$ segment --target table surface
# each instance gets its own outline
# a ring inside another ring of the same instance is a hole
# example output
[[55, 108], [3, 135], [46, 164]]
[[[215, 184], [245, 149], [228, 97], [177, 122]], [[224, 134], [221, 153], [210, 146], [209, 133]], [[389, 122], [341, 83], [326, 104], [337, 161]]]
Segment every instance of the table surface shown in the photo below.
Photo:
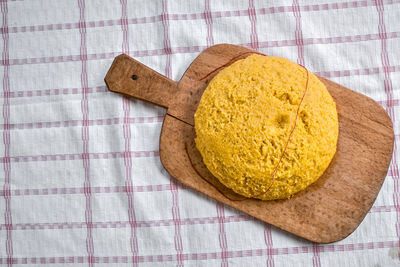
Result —
[[324, 245], [314, 244], [294, 236], [221, 204], [179, 184], [164, 170], [160, 161], [158, 141], [165, 109], [108, 92], [103, 79], [114, 57], [123, 52], [174, 80], [179, 80], [186, 68], [202, 50], [214, 44], [229, 43], [245, 46], [270, 55], [285, 57], [304, 65], [315, 73], [371, 97], [384, 107], [393, 121], [397, 143], [400, 132], [400, 22], [400, 1], [342, 1], [338, 0], [308, 1], [250, 1], [182, 0], [178, 1], [80, 0], [1, 0], [1, 58], [0, 75], [2, 83], [0, 126], [2, 139], [0, 143], [0, 265], [29, 266], [399, 266], [400, 222], [399, 153], [396, 145], [387, 177], [371, 210], [355, 232], [340, 242]]

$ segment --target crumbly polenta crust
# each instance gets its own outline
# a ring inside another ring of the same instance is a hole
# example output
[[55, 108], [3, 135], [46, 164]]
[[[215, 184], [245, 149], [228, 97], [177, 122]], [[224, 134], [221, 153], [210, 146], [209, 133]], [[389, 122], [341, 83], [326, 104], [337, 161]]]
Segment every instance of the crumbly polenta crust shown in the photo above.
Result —
[[237, 193], [246, 197], [266, 200], [285, 199], [302, 190], [317, 180], [329, 165], [336, 151], [338, 135], [338, 117], [335, 103], [325, 86], [315, 75], [309, 72], [308, 88], [300, 108], [295, 128], [281, 162], [278, 166], [273, 181], [272, 174], [282, 154], [295, 120], [297, 110], [304, 92], [307, 80], [307, 71], [301, 66], [284, 58], [258, 55], [254, 54], [236, 62], [222, 70], [212, 79], [202, 96], [195, 115], [196, 145], [202, 156], [204, 163], [213, 175], [223, 184]]

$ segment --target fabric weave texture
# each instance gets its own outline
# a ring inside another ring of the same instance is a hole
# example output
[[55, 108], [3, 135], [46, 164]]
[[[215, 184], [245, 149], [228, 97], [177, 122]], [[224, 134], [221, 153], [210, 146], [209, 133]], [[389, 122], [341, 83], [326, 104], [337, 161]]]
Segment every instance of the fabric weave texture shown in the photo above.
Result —
[[[399, 266], [400, 223], [399, 150], [397, 145], [400, 135], [400, 1], [390, 0], [343, 1], [339, 0], [281, 1], [241, 0], [224, 1], [210, 0], [147, 0], [1, 0], [0, 78], [1, 82], [0, 147], [0, 265], [11, 266], [303, 266]], [[268, 55], [281, 56], [306, 66], [310, 71], [371, 97], [384, 107], [393, 121], [396, 141], [393, 157], [385, 182], [371, 210], [356, 231], [340, 242], [324, 245], [314, 244], [252, 218], [181, 185], [168, 175], [159, 159], [159, 137], [165, 109], [133, 99], [129, 99], [108, 91], [103, 79], [115, 56], [125, 53], [177, 82], [188, 66], [202, 50], [217, 43], [230, 43], [252, 48]]]

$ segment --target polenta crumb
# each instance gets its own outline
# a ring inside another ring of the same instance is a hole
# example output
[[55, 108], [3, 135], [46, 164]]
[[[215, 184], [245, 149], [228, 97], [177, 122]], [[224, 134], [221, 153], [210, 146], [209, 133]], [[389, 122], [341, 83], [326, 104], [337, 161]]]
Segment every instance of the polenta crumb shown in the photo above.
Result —
[[202, 96], [195, 115], [196, 145], [207, 168], [223, 184], [237, 193], [246, 197], [265, 200], [286, 199], [310, 185], [320, 177], [329, 165], [336, 151], [338, 135], [338, 117], [335, 103], [325, 86], [315, 75], [309, 72], [308, 88], [300, 108], [295, 128], [282, 159], [276, 170], [274, 182], [271, 176], [283, 152], [285, 144], [293, 127], [298, 107], [304, 92], [307, 80], [307, 71], [299, 65], [284, 58], [258, 55], [254, 54], [236, 62], [222, 70], [212, 79]]

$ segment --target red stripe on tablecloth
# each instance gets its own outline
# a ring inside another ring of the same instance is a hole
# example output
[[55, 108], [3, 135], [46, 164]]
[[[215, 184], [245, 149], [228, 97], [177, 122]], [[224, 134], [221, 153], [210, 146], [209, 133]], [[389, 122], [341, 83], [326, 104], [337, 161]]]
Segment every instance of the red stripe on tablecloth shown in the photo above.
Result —
[[120, 24], [122, 29], [123, 35], [122, 49], [123, 53], [129, 55], [129, 51], [130, 51], [129, 47], [128, 32], [128, 20], [126, 7], [127, 5], [127, 1], [125, 0], [120, 0], [122, 10], [121, 11], [121, 15]]
[[[389, 69], [391, 68], [387, 49], [387, 36], [384, 18], [384, 4], [382, 0], [376, 0], [376, 8], [378, 13], [379, 19], [378, 27], [379, 35], [381, 42], [381, 59], [384, 72], [385, 76], [384, 83], [384, 88], [387, 98], [387, 102], [390, 103], [393, 101], [393, 87]], [[392, 176], [391, 174], [394, 184], [394, 189], [393, 198], [394, 204], [396, 208], [396, 220], [395, 227], [398, 240], [398, 246], [400, 246], [400, 204], [399, 181], [399, 174], [397, 160], [397, 141], [394, 144], [394, 151], [391, 164]], [[394, 106], [389, 105], [385, 108], [395, 125], [395, 121], [396, 122]], [[398, 259], [400, 259], [400, 249], [398, 252]]]
[[[372, 68], [356, 69], [345, 70], [327, 71], [320, 71], [314, 72], [314, 74], [322, 76], [328, 78], [342, 77], [351, 76], [370, 75], [377, 74], [384, 72], [384, 68], [376, 67], [370, 67]], [[388, 72], [399, 72], [400, 70], [400, 65], [395, 65], [397, 66], [391, 66], [385, 70]]]
[[[54, 128], [75, 127], [79, 127], [83, 126], [84, 120], [67, 120], [65, 121], [50, 121], [22, 123], [12, 123], [8, 124], [8, 126], [4, 124], [0, 124], [0, 130], [4, 129], [7, 127], [11, 130], [41, 129], [44, 128]], [[90, 119], [86, 121], [88, 127], [92, 126], [107, 125], [117, 125], [125, 123], [129, 124], [144, 123], [159, 123], [163, 122], [164, 116], [152, 116], [150, 117], [135, 117], [119, 118], [95, 119], [92, 120]]]
[[[184, 265], [182, 257], [183, 253], [183, 247], [181, 233], [181, 221], [180, 217], [178, 185], [174, 178], [170, 177], [170, 182], [172, 198], [172, 214], [174, 222], [175, 229], [174, 240], [175, 249], [176, 251], [177, 267], [183, 267]], [[161, 17], [163, 25], [164, 31], [164, 53], [166, 56], [166, 61], [165, 74], [168, 78], [172, 78], [171, 55], [172, 53], [169, 32], [169, 23], [168, 4], [168, 0], [162, 0], [162, 13]]]
[[[369, 1], [355, 1], [335, 3], [307, 5], [300, 6], [300, 10], [304, 12], [312, 12], [332, 10], [356, 8], [361, 8], [375, 5], [375, 1], [371, 0]], [[0, 35], [7, 31], [10, 33], [45, 31], [77, 29], [79, 29], [79, 23], [58, 23], [56, 24], [35, 25], [27, 26], [17, 26], [0, 29]], [[210, 12], [210, 18], [224, 18], [242, 16], [249, 16], [249, 10], [233, 10], [231, 11], [220, 11]], [[86, 21], [86, 28], [98, 28], [110, 26], [117, 26], [122, 25], [123, 21], [117, 19], [113, 20]], [[256, 12], [261, 15], [270, 14], [274, 14], [286, 12], [292, 12], [292, 6], [275, 6], [273, 7], [256, 9]], [[189, 13], [187, 14], [169, 14], [169, 20], [195, 20], [204, 19], [206, 15], [205, 13]], [[127, 25], [134, 24], [156, 23], [162, 21], [162, 16], [160, 15], [155, 16], [134, 18], [132, 18], [127, 20]], [[400, 0], [386, 0], [384, 4], [391, 5], [400, 3]]]
[[[127, 193], [128, 191], [139, 192], [148, 192], [167, 191], [171, 190], [170, 184], [160, 184], [156, 185], [134, 186], [133, 187], [124, 185], [125, 186], [91, 186], [91, 194], [118, 193]], [[12, 196], [43, 195], [64, 195], [85, 194], [85, 187], [60, 187], [58, 188], [39, 188], [41, 189], [34, 188], [18, 189], [10, 190], [7, 194]], [[0, 190], [0, 196], [4, 196], [6, 193], [4, 190]]]
[[304, 58], [303, 46], [304, 44], [302, 29], [300, 8], [297, 0], [293, 0], [293, 4], [292, 4], [294, 16], [295, 16], [296, 23], [295, 38], [296, 45], [298, 49], [298, 56], [297, 63], [304, 66], [305, 65]]
[[[27, 130], [32, 129], [53, 128], [76, 127], [80, 127], [84, 124], [82, 120], [67, 120], [63, 121], [48, 121], [36, 122], [18, 123], [0, 124], [0, 130], [4, 130], [7, 126], [9, 130]], [[112, 118], [87, 120], [88, 127], [94, 126], [117, 125], [121, 124], [125, 121], [130, 124], [143, 123], [162, 123], [164, 118], [163, 114], [158, 116], [142, 117], [138, 117], [120, 118], [116, 117]], [[326, 77], [339, 77], [355, 75], [364, 75], [379, 74], [379, 68], [370, 68], [372, 69], [354, 70], [335, 71], [329, 72], [315, 72], [315, 74]], [[399, 106], [400, 99], [392, 99], [388, 100], [377, 100], [378, 103], [384, 106], [393, 106], [391, 107]], [[392, 65], [391, 72], [400, 71], [400, 66], [398, 66], [394, 69]]]
[[396, 207], [393, 205], [385, 205], [381, 206], [374, 206], [370, 209], [368, 213], [376, 213], [387, 212], [391, 212], [396, 211]]
[[207, 38], [206, 36], [207, 47], [209, 47], [213, 45], [214, 44], [213, 31], [212, 26], [213, 22], [212, 18], [212, 14], [210, 6], [210, 0], [205, 0], [205, 9], [204, 16], [207, 27]]
[[[303, 39], [303, 45], [326, 44], [330, 44], [354, 42], [368, 41], [379, 40], [379, 34], [367, 34], [363, 35], [344, 36], [320, 38], [309, 38]], [[160, 49], [146, 50], [140, 50], [130, 51], [130, 55], [134, 57], [157, 56], [184, 53], [193, 53], [203, 51], [207, 46], [188, 46], [186, 47], [172, 47]], [[66, 55], [64, 56], [58, 56], [34, 58], [9, 59], [9, 65], [18, 65], [33, 64], [52, 63], [81, 61], [80, 55]], [[280, 47], [297, 46], [295, 38], [294, 40], [289, 40], [269, 41], [259, 42], [259, 48]], [[111, 59], [119, 55], [122, 52], [119, 51], [115, 52], [87, 54], [87, 60], [92, 60]], [[388, 39], [399, 38], [400, 36], [400, 32], [391, 32], [386, 34]], [[247, 47], [251, 47], [251, 43], [236, 44]], [[0, 65], [4, 66], [5, 62], [2, 60]]]
[[[293, 0], [292, 5], [293, 9], [293, 13], [295, 17], [296, 22], [296, 26], [295, 35], [296, 45], [298, 49], [298, 56], [297, 63], [303, 66], [305, 66], [304, 52], [304, 42], [302, 30], [301, 14], [299, 4], [297, 0]], [[313, 255], [312, 259], [314, 267], [320, 267], [321, 265], [319, 253], [319, 248], [318, 244], [314, 243], [313, 244]]]
[[[33, 90], [21, 91], [17, 91], [0, 94], [0, 98], [8, 97], [11, 98], [32, 97], [50, 96], [67, 95], [74, 95], [81, 94], [81, 92], [82, 88], [51, 88], [53, 89]], [[106, 86], [98, 86], [94, 87], [88, 87], [87, 89], [87, 93], [101, 93], [108, 92], [108, 90]]]
[[264, 230], [264, 240], [266, 245], [267, 251], [267, 257], [266, 266], [269, 267], [273, 267], [275, 266], [274, 262], [273, 251], [273, 246], [272, 231], [272, 227], [270, 224], [266, 224]]
[[216, 206], [217, 208], [217, 214], [219, 229], [219, 242], [221, 250], [221, 267], [228, 267], [229, 265], [227, 258], [228, 260], [227, 250], [228, 252], [228, 244], [225, 229], [225, 222], [226, 224], [225, 216], [224, 207], [222, 203], [217, 202]]
[[259, 49], [258, 42], [258, 36], [256, 28], [256, 21], [257, 23], [256, 15], [256, 11], [254, 3], [254, 0], [249, 0], [249, 6], [248, 11], [249, 17], [251, 24], [251, 35], [250, 33], [251, 47], [252, 49], [257, 50]]
[[78, 0], [78, 4], [80, 12], [79, 29], [81, 38], [80, 49], [80, 59], [82, 63], [81, 83], [82, 87], [82, 94], [81, 107], [83, 119], [82, 134], [83, 149], [82, 158], [85, 176], [84, 185], [86, 207], [85, 208], [85, 220], [87, 232], [86, 241], [86, 248], [88, 256], [88, 263], [90, 267], [94, 267], [94, 248], [92, 230], [91, 192], [90, 171], [89, 141], [89, 133], [88, 120], [89, 116], [88, 97], [87, 91], [88, 87], [87, 62], [87, 42], [85, 16], [85, 0]]
[[[131, 132], [129, 120], [130, 112], [130, 101], [125, 95], [122, 99], [122, 103], [124, 112], [124, 116], [123, 131], [125, 149], [124, 154], [125, 176], [125, 185], [128, 190], [126, 190], [126, 194], [128, 199], [128, 210], [129, 224], [131, 232], [130, 237], [130, 250], [131, 248], [133, 266], [138, 266], [138, 255], [139, 251], [136, 227], [136, 216], [134, 206], [134, 188], [132, 178], [132, 157], [130, 152], [131, 148]], [[128, 24], [127, 9], [127, 0], [120, 0], [121, 6], [121, 26], [123, 33], [122, 51], [129, 56]]]
[[[57, 229], [62, 229], [85, 228], [87, 224], [84, 222], [58, 222], [54, 223], [27, 223], [13, 224], [12, 230], [34, 230]], [[220, 223], [222, 217], [216, 216], [218, 217], [198, 217], [181, 219], [180, 224], [183, 225], [212, 224]], [[164, 219], [162, 220], [158, 220], [136, 221], [136, 228], [147, 227], [159, 227], [175, 225], [175, 219]], [[106, 222], [92, 222], [93, 228], [123, 228], [130, 227], [130, 221], [108, 221]], [[231, 216], [226, 216], [223, 220], [225, 224], [230, 223], [250, 221], [255, 221], [257, 220], [248, 215], [233, 215]], [[370, 213], [395, 212], [396, 210], [395, 206], [376, 206], [371, 208]], [[265, 255], [274, 255], [272, 245], [272, 237], [264, 233], [265, 242], [267, 243], [267, 249], [271, 250]], [[163, 191], [170, 190], [170, 185], [157, 185], [157, 190], [150, 190], [153, 191]], [[6, 229], [6, 224], [0, 224], [0, 231]], [[123, 187], [115, 188], [121, 192], [127, 189], [120, 189]], [[269, 261], [272, 265], [273, 262]]]
[[[28, 230], [63, 229], [86, 228], [86, 222], [60, 222], [58, 223], [33, 223], [13, 224], [13, 230]], [[164, 219], [162, 220], [158, 220], [136, 221], [136, 227], [140, 228], [145, 227], [152, 227], [175, 226], [175, 219]], [[181, 225], [214, 224], [219, 222], [219, 217], [200, 217], [198, 218], [189, 218], [181, 219]], [[125, 228], [130, 227], [130, 221], [107, 221], [105, 222], [93, 222], [93, 228]], [[233, 215], [225, 218], [225, 223], [241, 222], [246, 221], [252, 221], [255, 219], [246, 215]], [[0, 225], [0, 230], [4, 230], [6, 228], [5, 225]]]
[[[222, 203], [216, 202], [216, 209], [219, 227], [218, 239], [221, 251], [221, 267], [228, 267], [229, 265], [226, 254], [228, 248], [228, 244], [224, 225], [225, 223], [225, 218], [224, 207]], [[213, 31], [212, 24], [213, 23], [211, 15], [210, 0], [205, 0], [205, 20], [207, 27], [207, 36], [206, 40], [207, 44], [207, 47], [214, 45]]]
[[[381, 241], [377, 242], [355, 243], [339, 245], [334, 244], [328, 245], [321, 245], [321, 252], [337, 252], [356, 251], [393, 248], [397, 246], [397, 243], [393, 241]], [[27, 257], [13, 258], [12, 262], [16, 264], [45, 264], [68, 263], [88, 263], [87, 257], [83, 256], [71, 256], [67, 257]], [[209, 252], [207, 253], [186, 253], [182, 254], [182, 260], [187, 261], [196, 261], [221, 259], [222, 256], [220, 252]], [[282, 255], [305, 254], [310, 253], [312, 249], [310, 246], [301, 246], [297, 247], [276, 248], [272, 251], [274, 255]], [[239, 250], [227, 252], [228, 257], [231, 258], [258, 257], [266, 255], [266, 249], [254, 249], [252, 250]], [[175, 262], [176, 258], [175, 255], [167, 254], [161, 254], [157, 255], [138, 256], [139, 263], [150, 262]], [[104, 257], [94, 257], [94, 262], [99, 263], [131, 263], [131, 257], [125, 256], [106, 256]], [[6, 262], [6, 258], [0, 258], [0, 264]]]
[[[3, 163], [7, 161], [14, 162], [21, 162], [44, 161], [54, 161], [77, 160], [82, 160], [86, 157], [88, 159], [111, 159], [123, 158], [125, 152], [103, 152], [101, 153], [86, 153], [84, 156], [82, 153], [60, 154], [50, 154], [18, 156], [11, 156], [7, 158], [5, 157], [0, 157], [0, 162]], [[159, 157], [159, 151], [131, 151], [132, 156], [137, 158], [146, 157]]]
[[319, 266], [321, 266], [320, 255], [320, 248], [319, 244], [315, 243], [313, 243], [312, 248], [313, 258], [312, 256], [313, 266], [321, 267]]
[[178, 186], [177, 182], [172, 179], [174, 178], [170, 178], [170, 188], [172, 196], [172, 213], [173, 219], [172, 221], [174, 225], [175, 234], [174, 235], [174, 241], [175, 249], [177, 253], [176, 255], [177, 261], [177, 266], [184, 266], [183, 259], [182, 260], [183, 251], [183, 247], [181, 235], [181, 229], [182, 221], [180, 217], [179, 202], [178, 190]]
[[168, 78], [172, 77], [171, 56], [172, 52], [169, 34], [169, 22], [168, 5], [167, 0], [163, 0], [162, 3], [163, 9], [161, 17], [162, 22], [164, 30], [164, 49], [162, 50], [167, 57], [166, 61], [165, 74]]
[[[67, 95], [73, 95], [81, 93], [82, 88], [52, 88], [54, 89], [33, 90], [23, 91], [19, 91], [11, 92], [0, 94], [0, 98], [8, 97], [11, 98], [34, 97], [50, 96]], [[378, 74], [384, 71], [382, 67], [372, 67], [370, 68], [356, 69], [352, 69], [329, 71], [318, 71], [313, 73], [321, 76], [329, 78], [350, 76], [369, 75]], [[103, 93], [108, 92], [107, 86], [97, 86], [95, 87], [89, 87], [86, 93]], [[386, 70], [389, 72], [400, 72], [400, 65], [392, 65]]]
[[[8, 157], [10, 162], [25, 162], [46, 161], [54, 161], [77, 160], [83, 160], [82, 154], [50, 154], [48, 155], [21, 156]], [[124, 157], [124, 152], [105, 152], [103, 153], [89, 153], [88, 156], [91, 159], [115, 159]], [[137, 158], [146, 157], [159, 157], [159, 151], [131, 151], [132, 156]], [[391, 166], [389, 169], [388, 174], [392, 176], [398, 175], [398, 171]], [[7, 161], [3, 156], [0, 160], [1, 164]], [[396, 134], [395, 138], [399, 138], [400, 136]]]
[[[23, 162], [46, 161], [54, 161], [77, 160], [82, 160], [83, 158], [82, 154], [70, 153], [72, 154], [50, 154], [17, 156], [10, 156], [8, 159], [4, 157], [0, 157], [0, 163], [4, 163], [8, 160], [11, 162], [19, 162], [23, 163]], [[87, 157], [90, 159], [115, 159], [124, 157], [124, 152], [103, 152], [101, 153], [88, 153]], [[159, 151], [131, 151], [132, 156], [137, 158], [146, 157], [159, 157]], [[389, 173], [393, 173], [393, 175], [398, 175], [398, 169], [393, 168], [393, 164], [389, 169]], [[398, 136], [395, 137], [398, 138]]]
[[[13, 249], [12, 232], [13, 225], [12, 224], [11, 201], [10, 187], [11, 173], [10, 150], [10, 108], [9, 97], [4, 97], [3, 104], [3, 110], [4, 128], [3, 133], [4, 153], [3, 162], [4, 176], [3, 195], [5, 202], [4, 220], [6, 228], [5, 247], [7, 257], [5, 262], [8, 266], [12, 266]], [[9, 73], [10, 69], [9, 62], [9, 36], [7, 31], [2, 35], [3, 39], [3, 46], [2, 61], [6, 64], [4, 65], [3, 84], [3, 91], [6, 96], [10, 91], [10, 82]], [[7, 28], [8, 22], [8, 9], [7, 0], [1, 0], [2, 24], [2, 28]]]

